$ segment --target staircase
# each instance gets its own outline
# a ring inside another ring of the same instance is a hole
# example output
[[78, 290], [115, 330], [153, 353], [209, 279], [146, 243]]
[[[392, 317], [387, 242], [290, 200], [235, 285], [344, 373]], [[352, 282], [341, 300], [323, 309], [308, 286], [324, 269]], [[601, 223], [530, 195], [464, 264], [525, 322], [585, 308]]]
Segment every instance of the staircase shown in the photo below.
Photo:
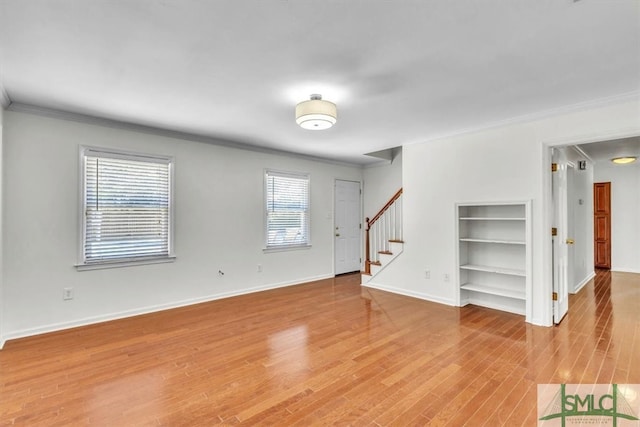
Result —
[[402, 189], [400, 189], [371, 220], [366, 217], [365, 248], [365, 269], [361, 274], [361, 283], [366, 284], [396, 258], [403, 250], [402, 227]]

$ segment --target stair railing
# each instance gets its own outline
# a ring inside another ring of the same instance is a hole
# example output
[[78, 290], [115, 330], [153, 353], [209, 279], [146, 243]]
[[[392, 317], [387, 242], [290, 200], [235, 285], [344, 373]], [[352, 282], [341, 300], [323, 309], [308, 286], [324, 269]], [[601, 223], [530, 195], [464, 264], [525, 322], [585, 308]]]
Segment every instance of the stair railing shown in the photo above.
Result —
[[371, 270], [371, 264], [379, 264], [379, 253], [389, 253], [389, 243], [395, 241], [400, 242], [403, 240], [402, 233], [402, 188], [396, 192], [396, 193], [372, 219], [366, 218], [365, 243], [365, 252], [366, 256], [365, 263], [365, 273], [370, 274]]

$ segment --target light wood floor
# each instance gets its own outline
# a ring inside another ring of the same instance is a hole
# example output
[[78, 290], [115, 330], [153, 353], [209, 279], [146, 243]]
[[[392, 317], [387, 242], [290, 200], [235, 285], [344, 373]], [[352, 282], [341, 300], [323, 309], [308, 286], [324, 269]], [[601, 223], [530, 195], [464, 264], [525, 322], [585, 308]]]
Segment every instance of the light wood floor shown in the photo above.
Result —
[[57, 425], [139, 425], [202, 426], [219, 424], [272, 425], [359, 425], [536, 426], [536, 385], [542, 383], [640, 383], [640, 275], [599, 272], [597, 278], [570, 299], [570, 312], [559, 327], [547, 328], [530, 326], [519, 316], [477, 307], [455, 308], [359, 287], [359, 275], [352, 275], [8, 342], [0, 354], [0, 425], [52, 426]]

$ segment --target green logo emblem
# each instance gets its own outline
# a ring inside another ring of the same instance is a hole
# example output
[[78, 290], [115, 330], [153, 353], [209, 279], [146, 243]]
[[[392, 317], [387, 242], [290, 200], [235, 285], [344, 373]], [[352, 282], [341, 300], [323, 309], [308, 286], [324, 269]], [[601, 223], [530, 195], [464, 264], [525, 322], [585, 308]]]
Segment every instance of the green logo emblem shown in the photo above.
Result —
[[[626, 395], [621, 391], [618, 384], [608, 385], [573, 385], [571, 393], [567, 392], [567, 384], [561, 384], [559, 389], [540, 414], [539, 421], [545, 421], [559, 419], [562, 427], [566, 426], [567, 418], [573, 423], [602, 425], [607, 424], [617, 427], [619, 420], [639, 421], [637, 409], [633, 407]], [[638, 396], [640, 386], [636, 385], [628, 385], [623, 389], [632, 392], [634, 404]], [[539, 389], [539, 410], [540, 406], [541, 385]], [[544, 422], [538, 425], [546, 425]]]

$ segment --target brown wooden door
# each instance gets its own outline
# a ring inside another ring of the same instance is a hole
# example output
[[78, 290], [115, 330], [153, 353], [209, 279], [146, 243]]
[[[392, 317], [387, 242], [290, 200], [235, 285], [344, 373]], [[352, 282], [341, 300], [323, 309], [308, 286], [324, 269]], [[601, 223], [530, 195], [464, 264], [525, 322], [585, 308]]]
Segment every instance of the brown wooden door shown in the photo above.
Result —
[[603, 183], [594, 183], [594, 264], [596, 268], [600, 268], [611, 269], [611, 213], [610, 182]]

